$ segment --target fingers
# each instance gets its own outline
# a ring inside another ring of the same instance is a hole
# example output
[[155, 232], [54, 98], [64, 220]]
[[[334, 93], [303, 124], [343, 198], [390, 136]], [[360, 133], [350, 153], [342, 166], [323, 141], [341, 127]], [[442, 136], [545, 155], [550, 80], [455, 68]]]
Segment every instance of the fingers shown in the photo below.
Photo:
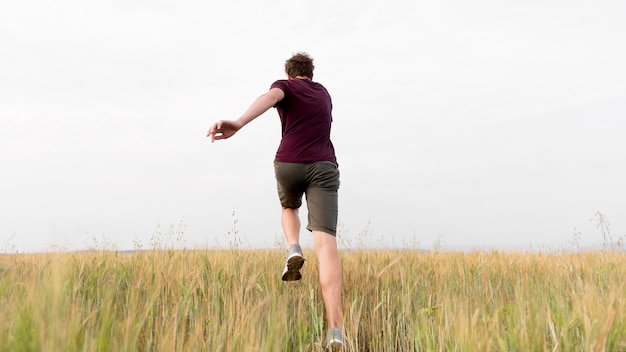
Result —
[[212, 142], [213, 142], [217, 139], [221, 139], [222, 131], [222, 125], [223, 121], [219, 121], [213, 124], [207, 132], [207, 137], [210, 137], [211, 141]]
[[212, 125], [207, 132], [207, 137], [210, 137], [212, 143], [216, 140], [227, 139], [234, 135], [242, 126], [241, 122], [237, 120], [220, 120]]

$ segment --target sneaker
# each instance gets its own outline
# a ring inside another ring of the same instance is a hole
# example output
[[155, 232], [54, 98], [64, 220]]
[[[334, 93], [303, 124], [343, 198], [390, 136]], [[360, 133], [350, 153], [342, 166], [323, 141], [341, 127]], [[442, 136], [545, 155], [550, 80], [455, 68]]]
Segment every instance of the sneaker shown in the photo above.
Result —
[[282, 275], [282, 281], [295, 281], [300, 280], [302, 276], [300, 272], [305, 260], [304, 260], [301, 247], [297, 244], [290, 245], [290, 247], [286, 257], [286, 263]]
[[323, 346], [324, 351], [333, 351], [331, 352], [345, 351], [345, 343], [344, 345], [342, 334], [340, 330], [336, 328], [332, 328], [328, 330], [327, 336], [325, 342]]

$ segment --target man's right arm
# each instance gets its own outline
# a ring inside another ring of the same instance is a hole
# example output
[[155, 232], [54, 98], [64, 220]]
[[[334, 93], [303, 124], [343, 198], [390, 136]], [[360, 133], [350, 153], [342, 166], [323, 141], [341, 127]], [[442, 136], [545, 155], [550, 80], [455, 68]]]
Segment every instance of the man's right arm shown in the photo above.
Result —
[[284, 98], [284, 92], [279, 88], [271, 88], [269, 91], [257, 98], [238, 120], [242, 127], [244, 126], [265, 112], [269, 109], [274, 106]]
[[284, 98], [284, 92], [279, 88], [271, 88], [270, 90], [257, 98], [238, 120], [221, 120], [213, 124], [207, 133], [207, 137], [211, 137], [211, 141], [229, 138], [251, 121], [265, 112], [270, 108], [274, 106]]

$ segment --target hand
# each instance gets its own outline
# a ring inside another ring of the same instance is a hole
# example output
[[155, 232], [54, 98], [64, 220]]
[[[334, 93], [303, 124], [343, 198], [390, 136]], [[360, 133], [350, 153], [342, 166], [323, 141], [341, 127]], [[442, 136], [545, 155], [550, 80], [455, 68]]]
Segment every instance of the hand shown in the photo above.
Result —
[[234, 135], [237, 131], [243, 127], [239, 121], [235, 120], [220, 120], [211, 126], [207, 133], [207, 137], [211, 137], [211, 142], [214, 142], [215, 140], [226, 139]]

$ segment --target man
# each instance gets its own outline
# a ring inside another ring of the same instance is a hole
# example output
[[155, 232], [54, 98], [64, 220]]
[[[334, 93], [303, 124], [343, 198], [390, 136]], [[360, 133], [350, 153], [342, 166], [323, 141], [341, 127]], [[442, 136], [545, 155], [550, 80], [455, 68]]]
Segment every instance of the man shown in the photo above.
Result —
[[282, 208], [281, 222], [289, 248], [282, 276], [283, 281], [301, 280], [300, 270], [305, 262], [299, 242], [300, 224], [298, 210], [302, 203], [302, 194], [306, 195], [308, 214], [308, 230], [312, 232], [315, 251], [319, 264], [319, 277], [326, 309], [329, 330], [324, 345], [325, 349], [339, 350], [344, 347], [342, 332], [341, 305], [342, 275], [341, 263], [337, 248], [336, 233], [338, 214], [338, 204], [339, 172], [334, 149], [330, 139], [332, 116], [332, 103], [330, 95], [321, 84], [313, 81], [313, 60], [307, 53], [297, 53], [285, 62], [285, 69], [288, 79], [274, 82], [269, 91], [257, 98], [241, 117], [235, 120], [222, 120], [213, 124], [206, 135], [213, 141], [229, 138], [246, 125], [272, 107], [276, 108], [281, 119], [282, 137], [274, 162], [278, 193]]

